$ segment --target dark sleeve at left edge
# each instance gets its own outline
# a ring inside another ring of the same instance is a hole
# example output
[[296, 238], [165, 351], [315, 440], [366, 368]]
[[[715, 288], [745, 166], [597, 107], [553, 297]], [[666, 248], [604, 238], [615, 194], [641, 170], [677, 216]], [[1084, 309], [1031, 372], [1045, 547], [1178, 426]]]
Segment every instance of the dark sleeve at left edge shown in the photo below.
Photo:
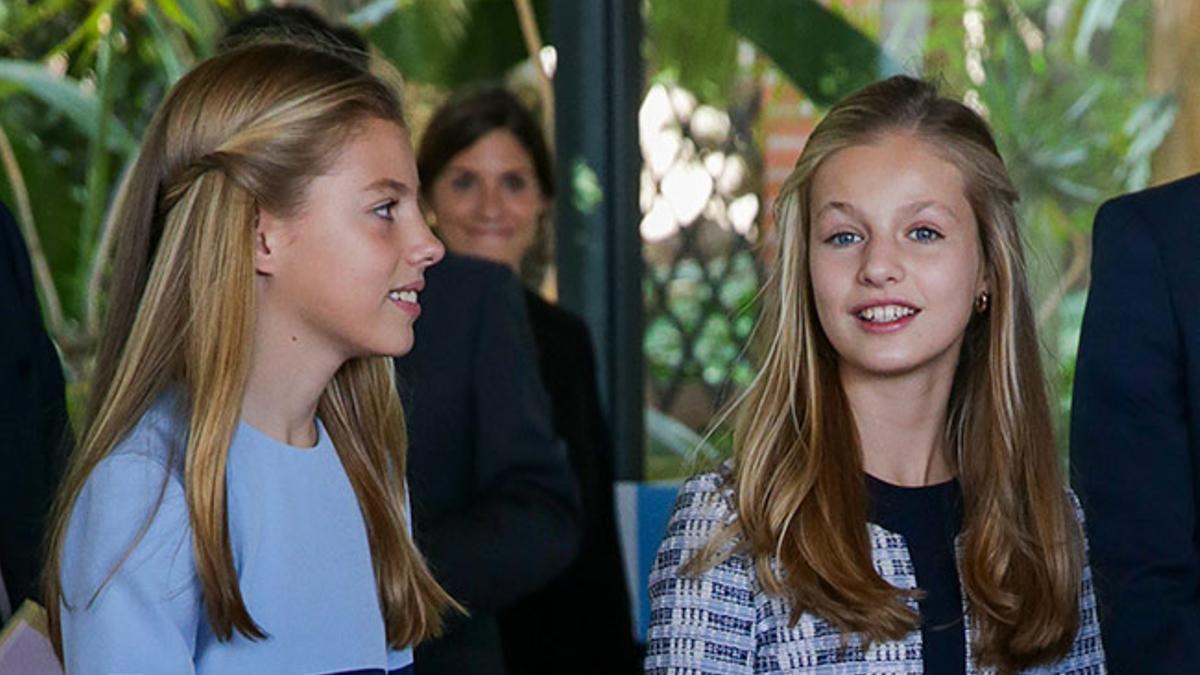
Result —
[[0, 334], [0, 390], [0, 439], [4, 439], [0, 456], [0, 563], [14, 611], [24, 598], [38, 598], [37, 579], [41, 572], [43, 541], [49, 507], [63, 470], [70, 441], [65, 399], [65, 386], [59, 356], [43, 325], [26, 247], [11, 213], [0, 204]]

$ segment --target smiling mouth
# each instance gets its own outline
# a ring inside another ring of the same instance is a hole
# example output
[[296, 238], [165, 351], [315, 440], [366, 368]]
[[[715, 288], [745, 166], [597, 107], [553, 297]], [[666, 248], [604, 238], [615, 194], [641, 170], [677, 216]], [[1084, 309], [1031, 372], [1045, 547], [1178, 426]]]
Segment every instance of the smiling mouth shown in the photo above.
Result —
[[867, 307], [855, 313], [856, 318], [874, 324], [883, 324], [892, 323], [916, 315], [920, 310], [909, 306], [891, 304]]

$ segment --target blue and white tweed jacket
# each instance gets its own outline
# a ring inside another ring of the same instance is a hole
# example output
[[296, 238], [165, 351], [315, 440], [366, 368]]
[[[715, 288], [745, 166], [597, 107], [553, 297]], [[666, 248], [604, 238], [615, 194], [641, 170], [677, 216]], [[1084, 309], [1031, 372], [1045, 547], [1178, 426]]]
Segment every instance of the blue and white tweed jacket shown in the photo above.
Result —
[[[894, 674], [923, 672], [921, 631], [910, 632], [902, 641], [873, 644], [865, 650], [857, 636], [851, 636], [843, 652], [840, 631], [815, 615], [803, 614], [795, 627], [788, 627], [789, 607], [785, 601], [764, 591], [758, 583], [751, 558], [737, 553], [698, 577], [680, 576], [679, 567], [696, 554], [716, 529], [733, 519], [732, 491], [723, 485], [720, 473], [709, 473], [692, 478], [682, 488], [648, 581], [652, 605], [645, 672], [649, 675], [678, 675], [795, 673], [809, 675]], [[1085, 567], [1080, 594], [1081, 625], [1070, 654], [1063, 660], [1025, 672], [1039, 674], [1102, 675], [1106, 670], [1089, 568]], [[915, 572], [903, 537], [869, 523], [875, 567], [880, 576], [899, 589], [916, 588]], [[972, 627], [967, 619], [967, 674], [972, 675], [993, 672], [975, 667], [971, 653]]]

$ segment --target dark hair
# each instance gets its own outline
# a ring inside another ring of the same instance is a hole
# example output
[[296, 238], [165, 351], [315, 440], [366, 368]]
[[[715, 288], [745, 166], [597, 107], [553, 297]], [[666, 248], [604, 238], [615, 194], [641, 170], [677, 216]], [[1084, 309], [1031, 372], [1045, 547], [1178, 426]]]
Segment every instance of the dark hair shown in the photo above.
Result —
[[369, 62], [369, 46], [360, 34], [348, 26], [331, 24], [315, 11], [303, 6], [286, 6], [265, 8], [246, 15], [231, 26], [220, 40], [217, 52], [224, 52], [249, 43], [265, 39], [280, 39], [303, 43], [317, 43], [366, 70]]
[[508, 130], [530, 156], [541, 191], [547, 199], [552, 199], [555, 193], [554, 168], [552, 158], [540, 126], [528, 109], [509, 91], [497, 85], [467, 91], [453, 97], [436, 111], [423, 135], [417, 157], [417, 166], [425, 196], [451, 159], [494, 130]]
[[[538, 184], [545, 199], [552, 202], [555, 192], [554, 164], [541, 127], [529, 110], [509, 91], [500, 86], [491, 85], [461, 92], [442, 105], [434, 114], [421, 139], [417, 157], [422, 196], [428, 199], [435, 182], [453, 158], [493, 131], [504, 130], [511, 133], [531, 159]], [[524, 282], [534, 287], [538, 287], [553, 256], [553, 235], [549, 217], [542, 217], [532, 244], [521, 262], [520, 276]]]

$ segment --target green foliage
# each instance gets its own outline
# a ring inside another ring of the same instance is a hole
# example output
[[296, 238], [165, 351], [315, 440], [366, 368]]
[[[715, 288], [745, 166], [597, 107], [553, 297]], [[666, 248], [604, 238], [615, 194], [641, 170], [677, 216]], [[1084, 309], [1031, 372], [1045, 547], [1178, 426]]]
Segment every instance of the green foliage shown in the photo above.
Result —
[[[1150, 156], [1174, 121], [1175, 101], [1148, 93], [1144, 63], [1152, 4], [1114, 0], [1000, 0], [984, 3], [986, 46], [981, 55], [986, 80], [977, 86], [966, 76], [962, 2], [934, 2], [923, 49], [925, 67], [953, 92], [976, 90], [1022, 195], [1021, 210], [1052, 383], [1065, 425], [1079, 324], [1086, 289], [1091, 219], [1103, 198], [1148, 184]], [[50, 326], [75, 376], [84, 372], [90, 344], [89, 314], [102, 309], [93, 298], [101, 217], [159, 99], [192, 63], [211, 54], [223, 27], [240, 14], [270, 3], [265, 0], [0, 0], [0, 124], [26, 183], [34, 222], [66, 314], [62, 324]], [[752, 45], [814, 102], [824, 105], [894, 67], [875, 41], [855, 24], [817, 0], [645, 0], [648, 79], [669, 81], [695, 92], [701, 101], [751, 118], [761, 82], [748, 82], [739, 45]], [[511, 0], [345, 0], [318, 4], [360, 28], [410, 80], [440, 86], [499, 77], [527, 56]], [[705, 307], [750, 308], [758, 284], [744, 260], [715, 260], [693, 269], [681, 264], [666, 298], [676, 319], [652, 318], [645, 337], [648, 377], [666, 378], [682, 361], [686, 344], [701, 361], [689, 375], [705, 383], [748, 381], [751, 373], [738, 357], [752, 322], [752, 308], [714, 314]], [[542, 34], [549, 38], [550, 1], [534, 2]], [[15, 206], [13, 175], [1, 173], [0, 199]], [[698, 282], [702, 277], [723, 279], [715, 288]]]
[[[50, 313], [50, 330], [65, 353], [70, 377], [83, 377], [95, 338], [95, 325], [103, 306], [96, 283], [104, 271], [102, 223], [120, 176], [135, 155], [137, 142], [163, 94], [195, 62], [212, 54], [225, 27], [239, 16], [269, 4], [268, 0], [90, 0], [86, 2], [10, 0], [0, 3], [0, 129], [12, 145], [16, 166], [6, 166], [0, 176], [0, 198], [13, 207], [28, 199], [32, 224], [54, 278], [50, 288], [41, 288], [43, 302], [64, 308], [61, 321]], [[341, 10], [353, 10], [347, 19], [367, 32], [410, 78], [448, 86], [475, 79], [496, 79], [527, 55], [511, 0], [376, 0], [372, 2], [328, 2], [335, 21]], [[548, 2], [534, 3], [544, 31]], [[26, 190], [15, 194], [23, 177]]]
[[[1175, 103], [1170, 96], [1154, 96], [1147, 90], [1145, 65], [1151, 6], [1119, 0], [1082, 0], [1070, 4], [1045, 0], [1002, 0], [983, 4], [984, 47], [979, 54], [986, 79], [977, 85], [967, 75], [963, 2], [931, 2], [932, 15], [922, 47], [925, 75], [942, 80], [948, 94], [964, 95], [971, 91], [983, 108], [1021, 196], [1019, 210], [1049, 382], [1062, 444], [1065, 448], [1079, 329], [1086, 297], [1092, 219], [1100, 203], [1114, 195], [1146, 186], [1150, 178], [1150, 159], [1174, 121]], [[826, 104], [877, 75], [881, 50], [856, 30], [851, 38], [837, 22], [821, 29], [820, 20], [838, 16], [825, 8], [793, 0], [764, 3], [733, 3], [729, 20], [735, 30], [772, 58], [773, 64], [814, 102]], [[649, 277], [648, 301], [655, 283], [665, 284], [670, 313], [648, 321], [645, 346], [648, 378], [669, 379], [683, 363], [684, 336], [699, 326], [707, 345], [692, 348], [702, 364], [689, 377], [705, 381], [727, 363], [726, 354], [745, 343], [740, 331], [731, 334], [722, 315], [709, 313], [709, 292], [693, 287], [701, 271], [681, 264], [670, 279]], [[720, 104], [737, 88], [720, 67], [704, 73], [667, 72], [674, 80], [694, 82], [701, 103]], [[660, 476], [690, 470], [675, 436], [651, 439], [646, 470]], [[706, 26], [715, 7], [728, 8], [724, 2], [673, 11], [694, 13], [696, 22]], [[692, 50], [720, 52], [722, 43], [715, 40]], [[703, 93], [715, 82], [724, 83], [725, 95]], [[699, 55], [688, 62], [698, 69], [705, 63]]]
[[[528, 57], [512, 0], [413, 0], [397, 2], [370, 3], [351, 17], [351, 22], [364, 30], [371, 41], [410, 79], [452, 87], [473, 82], [499, 79], [512, 67]], [[549, 2], [534, 2], [541, 35], [547, 35]]]
[[[185, 0], [62, 2], [32, 3], [19, 0], [6, 4], [0, 19], [0, 125], [13, 147], [17, 166], [6, 166], [0, 182], [0, 195], [9, 205], [19, 205], [27, 196], [34, 233], [42, 242], [47, 264], [54, 276], [52, 288], [41, 287], [44, 303], [56, 304], [46, 294], [58, 295], [64, 312], [61, 319], [49, 312], [50, 329], [67, 358], [68, 376], [77, 377], [86, 369], [98, 314], [102, 309], [93, 281], [104, 270], [98, 252], [104, 216], [119, 176], [136, 152], [137, 141], [163, 91], [198, 57], [210, 53], [229, 11], [236, 9], [231, 3]], [[23, 177], [27, 194], [17, 194], [18, 177]]]
[[775, 66], [816, 103], [827, 105], [860, 86], [876, 79], [882, 73], [896, 70], [877, 43], [836, 12], [814, 0], [756, 0], [752, 2], [724, 0], [683, 1], [675, 0], [646, 0], [646, 57], [654, 80], [683, 87], [710, 105], [725, 106], [734, 102], [737, 92], [739, 38], [773, 59]]
[[808, 0], [760, 0], [753, 3], [734, 3], [730, 17], [731, 26], [773, 60], [774, 64], [814, 103], [827, 106], [853, 91], [879, 78], [882, 73], [894, 72], [898, 69], [883, 52], [878, 43], [822, 4]]
[[941, 74], [952, 92], [977, 91], [1022, 199], [1019, 205], [1050, 383], [1056, 401], [1061, 441], [1065, 448], [1076, 348], [1087, 284], [1091, 225], [1096, 209], [1107, 198], [1146, 186], [1150, 178], [1150, 157], [1174, 122], [1175, 106], [1171, 97], [1151, 95], [1146, 84], [1145, 60], [1151, 8], [1145, 3], [1125, 3], [1118, 0], [1092, 0], [1071, 4], [1071, 14], [1052, 21], [1051, 1], [1031, 0], [1019, 4], [991, 3], [985, 21], [987, 48], [982, 56], [986, 80], [977, 86], [967, 78], [962, 47], [961, 8], [942, 8], [929, 44], [943, 45], [943, 52], [926, 52], [932, 62], [945, 64]]
[[704, 0], [700, 2], [679, 2], [649, 0], [645, 9], [645, 53], [655, 80], [678, 85], [697, 94], [701, 100], [718, 105], [727, 102], [732, 93], [737, 67], [737, 36], [729, 22], [730, 0]]

